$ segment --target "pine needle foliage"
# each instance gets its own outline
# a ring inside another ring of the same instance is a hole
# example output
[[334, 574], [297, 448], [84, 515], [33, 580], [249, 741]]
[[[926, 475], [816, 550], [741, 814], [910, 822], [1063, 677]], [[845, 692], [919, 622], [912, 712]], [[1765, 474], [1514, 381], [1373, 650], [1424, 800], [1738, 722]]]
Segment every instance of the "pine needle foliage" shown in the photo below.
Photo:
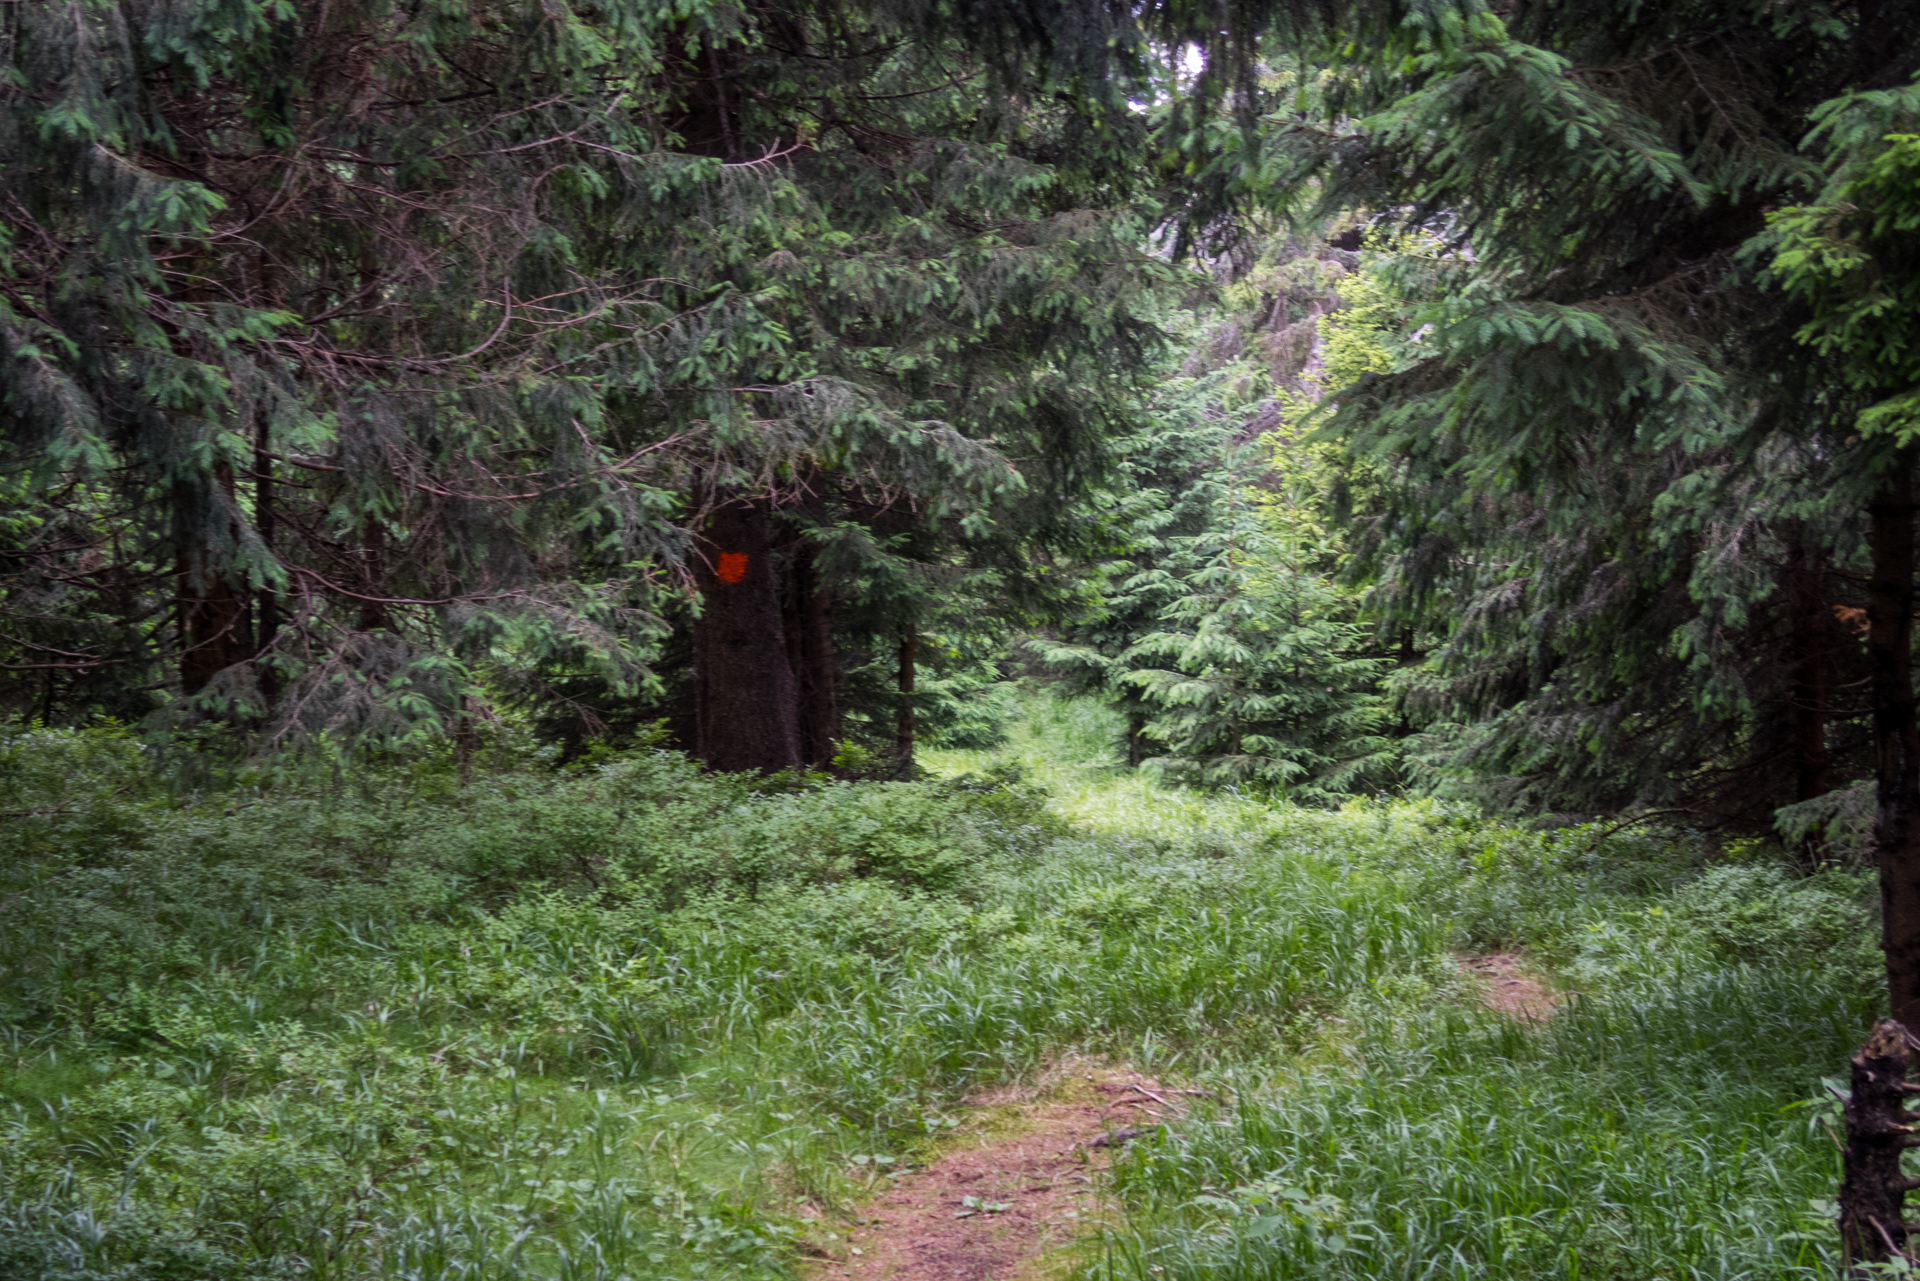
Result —
[[1393, 783], [1397, 758], [1382, 680], [1395, 666], [1361, 622], [1356, 594], [1335, 581], [1345, 554], [1334, 498], [1337, 450], [1305, 439], [1301, 424], [1323, 379], [1327, 354], [1345, 363], [1373, 360], [1362, 329], [1327, 325], [1351, 283], [1352, 252], [1275, 237], [1242, 269], [1222, 261], [1209, 303], [1176, 321], [1187, 350], [1153, 397], [1148, 427], [1128, 453], [1127, 526], [1134, 537], [1131, 556], [1103, 567], [1094, 617], [1034, 647], [1071, 690], [1102, 692], [1128, 717], [1128, 761], [1204, 786], [1236, 786], [1315, 804]]
[[1835, 612], [1861, 608], [1862, 515], [1888, 456], [1883, 445], [1853, 434], [1860, 398], [1796, 338], [1807, 318], [1762, 280], [1754, 250], [1770, 207], [1798, 203], [1819, 181], [1820, 163], [1800, 145], [1837, 94], [1900, 84], [1915, 69], [1913, 15], [1887, 6], [1826, 6], [1792, 11], [1704, 2], [1674, 6], [1528, 4], [1495, 15], [1465, 6], [1382, 41], [1335, 49], [1318, 98], [1271, 117], [1266, 160], [1280, 199], [1380, 211], [1381, 222], [1430, 232], [1438, 251], [1382, 255], [1376, 277], [1399, 304], [1391, 365], [1341, 389], [1334, 429], [1387, 483], [1362, 506], [1358, 566], [1388, 627], [1429, 627], [1447, 637], [1416, 690], [1432, 765], [1471, 768], [1481, 793], [1522, 807], [1597, 812], [1663, 808], [1701, 823], [1767, 827], [1774, 809], [1864, 771], [1865, 709], [1828, 694], [1862, 679], [1864, 657]]
[[641, 4], [125, 2], [13, 6], [4, 17], [6, 211], [0, 233], [6, 484], [30, 515], [5, 531], [6, 698], [17, 711], [215, 716], [273, 746], [328, 732], [390, 737], [440, 730], [496, 697], [565, 704], [567, 679], [634, 697], [652, 688], [677, 601], [689, 597], [689, 533], [714, 504], [745, 493], [859, 542], [891, 513], [934, 530], [947, 559], [1028, 580], [1036, 552], [1085, 541], [1078, 503], [1109, 466], [1107, 444], [1157, 340], [1145, 302], [1174, 275], [1145, 239], [1162, 217], [1143, 176], [1180, 104], [1143, 114], [1163, 66], [1148, 38], [1218, 44], [1200, 13], [1120, 6], [647, 6]]

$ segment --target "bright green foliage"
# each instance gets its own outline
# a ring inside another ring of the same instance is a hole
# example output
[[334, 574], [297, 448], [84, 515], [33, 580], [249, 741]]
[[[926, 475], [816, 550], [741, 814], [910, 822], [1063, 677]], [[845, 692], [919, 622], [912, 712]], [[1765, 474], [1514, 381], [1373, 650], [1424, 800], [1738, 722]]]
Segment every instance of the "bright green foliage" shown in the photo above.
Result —
[[1770, 213], [1771, 270], [1790, 291], [1806, 299], [1815, 313], [1797, 335], [1830, 362], [1849, 388], [1876, 398], [1859, 416], [1861, 433], [1886, 434], [1907, 445], [1920, 433], [1920, 401], [1913, 385], [1920, 380], [1920, 257], [1913, 246], [1920, 229], [1920, 133], [1920, 90], [1906, 88], [1839, 98], [1819, 108], [1813, 141], [1829, 153], [1829, 181], [1819, 203]]
[[1302, 546], [1299, 526], [1276, 534], [1232, 464], [1247, 462], [1243, 452], [1207, 479], [1213, 508], [1207, 530], [1175, 543], [1160, 574], [1168, 602], [1161, 610], [1161, 629], [1140, 639], [1128, 654], [1137, 667], [1126, 679], [1138, 685], [1156, 711], [1147, 731], [1169, 745], [1165, 768], [1208, 784], [1251, 783], [1303, 801], [1359, 790], [1390, 772], [1387, 741], [1380, 736], [1389, 712], [1376, 684], [1390, 664], [1366, 653], [1366, 632], [1353, 620], [1351, 602], [1318, 572], [1327, 555], [1325, 546]]
[[1097, 693], [1110, 700], [1127, 718], [1128, 764], [1139, 765], [1150, 752], [1147, 725], [1153, 706], [1129, 675], [1146, 662], [1135, 647], [1141, 639], [1159, 628], [1163, 611], [1187, 590], [1169, 569], [1178, 545], [1205, 530], [1211, 518], [1210, 490], [1205, 480], [1230, 444], [1230, 427], [1199, 414], [1160, 416], [1130, 444], [1122, 464], [1125, 483], [1114, 488], [1113, 505], [1123, 512], [1129, 556], [1098, 563], [1091, 578], [1096, 597], [1090, 608], [1057, 638], [1039, 635], [1026, 643], [1059, 677], [1064, 693]]
[[1324, 376], [1323, 347], [1347, 363], [1379, 363], [1377, 304], [1345, 328], [1333, 323], [1348, 292], [1366, 284], [1348, 273], [1349, 254], [1275, 240], [1245, 273], [1219, 287], [1220, 307], [1181, 318], [1187, 352], [1153, 397], [1151, 425], [1128, 452], [1130, 559], [1102, 566], [1097, 613], [1056, 640], [1034, 642], [1045, 662], [1066, 673], [1070, 688], [1106, 692], [1129, 717], [1129, 757], [1205, 785], [1248, 784], [1297, 799], [1320, 801], [1393, 782], [1395, 753], [1384, 736], [1390, 712], [1379, 683], [1391, 667], [1360, 620], [1353, 594], [1334, 583], [1346, 554], [1338, 520], [1338, 490], [1354, 488], [1332, 445], [1306, 440], [1300, 425]]

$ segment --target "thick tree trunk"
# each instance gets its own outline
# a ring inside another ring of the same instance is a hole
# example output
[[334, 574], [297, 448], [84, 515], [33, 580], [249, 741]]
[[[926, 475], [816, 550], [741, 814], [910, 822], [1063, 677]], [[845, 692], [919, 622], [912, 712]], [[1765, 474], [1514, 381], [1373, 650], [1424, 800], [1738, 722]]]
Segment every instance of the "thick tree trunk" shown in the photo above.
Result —
[[1843, 1158], [1843, 1180], [1839, 1197], [1839, 1223], [1845, 1259], [1850, 1263], [1882, 1263], [1908, 1255], [1909, 1226], [1903, 1219], [1904, 1195], [1920, 1182], [1908, 1179], [1902, 1169], [1902, 1153], [1916, 1141], [1908, 1132], [1917, 1118], [1903, 1108], [1910, 1088], [1905, 1079], [1911, 1060], [1912, 1043], [1902, 1024], [1883, 1019], [1851, 1061], [1851, 1090], [1844, 1109], [1847, 1137]]
[[245, 608], [243, 599], [203, 558], [197, 566], [184, 559], [179, 577], [183, 608], [183, 646], [180, 662], [182, 687], [187, 694], [196, 693], [205, 687], [217, 673], [245, 657]]
[[897, 683], [899, 696], [896, 718], [895, 752], [903, 775], [910, 773], [913, 762], [916, 733], [916, 718], [913, 698], [916, 678], [917, 634], [910, 625], [901, 631], [898, 647]]
[[1868, 644], [1873, 702], [1878, 806], [1874, 831], [1883, 908], [1883, 940], [1892, 1017], [1907, 1026], [1920, 1026], [1920, 724], [1917, 720], [1912, 665], [1912, 626], [1915, 517], [1911, 460], [1903, 458], [1898, 472], [1870, 505], [1871, 566]]
[[770, 556], [769, 505], [763, 500], [737, 499], [722, 503], [709, 518], [696, 549], [696, 573], [704, 604], [694, 628], [696, 755], [714, 770], [773, 772], [801, 765], [797, 688], [785, 643], [778, 579]]

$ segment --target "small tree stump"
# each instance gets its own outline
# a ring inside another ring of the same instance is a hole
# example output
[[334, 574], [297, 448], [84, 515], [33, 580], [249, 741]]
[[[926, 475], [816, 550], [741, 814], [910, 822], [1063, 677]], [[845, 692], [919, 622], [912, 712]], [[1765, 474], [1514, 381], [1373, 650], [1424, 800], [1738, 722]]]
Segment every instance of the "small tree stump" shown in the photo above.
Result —
[[1838, 1214], [1844, 1254], [1848, 1263], [1874, 1263], [1912, 1257], [1908, 1243], [1911, 1229], [1903, 1215], [1904, 1194], [1920, 1185], [1920, 1180], [1905, 1177], [1900, 1163], [1904, 1150], [1920, 1145], [1914, 1122], [1920, 1118], [1904, 1110], [1906, 1097], [1920, 1088], [1906, 1083], [1915, 1041], [1901, 1024], [1890, 1019], [1879, 1022], [1851, 1062], [1851, 1091], [1844, 1108], [1846, 1135]]

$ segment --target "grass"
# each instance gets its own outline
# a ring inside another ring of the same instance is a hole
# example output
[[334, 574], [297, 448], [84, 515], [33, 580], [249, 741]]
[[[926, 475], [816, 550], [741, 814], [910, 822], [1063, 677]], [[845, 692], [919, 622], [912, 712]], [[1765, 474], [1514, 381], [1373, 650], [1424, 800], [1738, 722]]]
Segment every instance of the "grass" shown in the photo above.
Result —
[[1432, 805], [1357, 807], [1341, 815], [1270, 810], [1252, 801], [1159, 792], [1146, 777], [1115, 777], [1100, 729], [1085, 706], [1036, 704], [1010, 749], [1056, 789], [1060, 812], [1109, 837], [1180, 843], [1279, 874], [1249, 892], [1280, 892], [1304, 862], [1367, 895], [1424, 905], [1445, 949], [1526, 948], [1570, 987], [1564, 1011], [1537, 1030], [1479, 1010], [1428, 957], [1406, 974], [1375, 966], [1371, 984], [1329, 984], [1345, 998], [1320, 1015], [1306, 1039], [1188, 1053], [1189, 1070], [1230, 1090], [1239, 1103], [1134, 1147], [1116, 1172], [1130, 1226], [1096, 1243], [1083, 1269], [1090, 1277], [1160, 1281], [1311, 1277], [1777, 1277], [1831, 1275], [1835, 1267], [1832, 1198], [1839, 1171], [1821, 1077], [1838, 1073], [1871, 1017], [1877, 975], [1865, 877], [1843, 872], [1803, 881], [1755, 850], [1709, 852], [1682, 837], [1614, 839], [1595, 851], [1590, 833], [1527, 833], [1476, 823]]
[[[963, 1092], [1076, 1051], [1122, 1055], [1144, 1071], [1192, 1077], [1239, 1101], [1133, 1148], [1116, 1175], [1128, 1225], [1089, 1248], [1081, 1269], [1094, 1278], [1799, 1276], [1832, 1269], [1835, 1157], [1815, 1095], [1867, 1026], [1874, 994], [1864, 880], [1842, 872], [1800, 881], [1756, 851], [1710, 852], [1682, 838], [1513, 829], [1431, 802], [1361, 804], [1333, 814], [1163, 789], [1115, 764], [1113, 719], [1100, 707], [1038, 699], [998, 751], [929, 753], [932, 769], [970, 783], [761, 789], [700, 779], [663, 756], [562, 776], [524, 762], [461, 794], [429, 770], [349, 793], [261, 787], [254, 799], [126, 807], [137, 764], [117, 748], [34, 741], [64, 815], [11, 850], [0, 953], [12, 994], [0, 1037], [0, 1275], [25, 1281], [219, 1281], [264, 1278], [596, 1279], [784, 1276], [795, 1268], [805, 1230], [798, 1208], [849, 1213], [876, 1178], [957, 1122]], [[1478, 1010], [1450, 951], [1521, 946], [1578, 996], [1538, 1031]], [[1052, 795], [1048, 813], [1030, 786], [983, 775], [1011, 763]]]

